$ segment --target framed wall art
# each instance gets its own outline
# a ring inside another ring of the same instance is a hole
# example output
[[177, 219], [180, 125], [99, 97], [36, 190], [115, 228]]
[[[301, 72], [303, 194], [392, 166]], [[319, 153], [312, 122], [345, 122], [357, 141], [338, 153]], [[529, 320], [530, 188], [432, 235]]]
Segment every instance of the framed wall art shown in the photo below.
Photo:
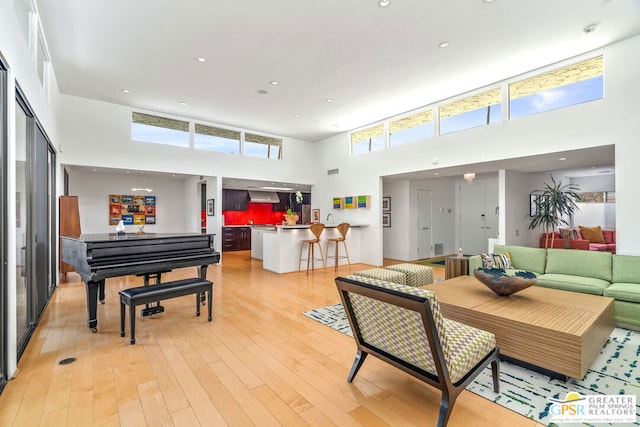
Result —
[[387, 212], [390, 211], [391, 211], [391, 197], [389, 196], [387, 197], [383, 197], [382, 200], [382, 210]]
[[391, 226], [391, 214], [390, 212], [388, 213], [382, 213], [382, 223], [383, 227], [388, 228], [392, 227]]
[[126, 195], [111, 194], [109, 197], [109, 224], [116, 226], [121, 219], [125, 225], [137, 225], [156, 224], [156, 196]]
[[206, 208], [207, 216], [214, 216], [215, 214], [215, 206], [214, 199], [207, 199], [206, 204]]

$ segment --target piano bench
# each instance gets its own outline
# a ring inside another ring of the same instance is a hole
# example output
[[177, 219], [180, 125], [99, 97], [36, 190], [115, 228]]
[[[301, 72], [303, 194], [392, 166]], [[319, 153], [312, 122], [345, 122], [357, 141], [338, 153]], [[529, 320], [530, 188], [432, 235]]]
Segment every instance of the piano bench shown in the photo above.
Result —
[[135, 312], [136, 306], [187, 295], [192, 294], [196, 294], [196, 315], [200, 316], [200, 295], [205, 292], [207, 293], [208, 307], [208, 321], [212, 321], [212, 287], [213, 283], [211, 281], [198, 278], [192, 278], [168, 282], [147, 286], [141, 286], [122, 290], [119, 292], [120, 298], [120, 315], [121, 337], [125, 337], [125, 305], [129, 305], [131, 338], [130, 343], [135, 345]]

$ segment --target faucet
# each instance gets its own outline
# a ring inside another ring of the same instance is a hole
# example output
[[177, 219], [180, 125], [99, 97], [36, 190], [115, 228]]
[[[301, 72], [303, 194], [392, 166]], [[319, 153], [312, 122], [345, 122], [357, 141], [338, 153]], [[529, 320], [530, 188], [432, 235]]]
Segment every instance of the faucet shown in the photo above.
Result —
[[[330, 216], [332, 219], [333, 215], [332, 212], [331, 214], [330, 212], [327, 216], [326, 221], [329, 223]], [[332, 220], [331, 223], [333, 222]]]

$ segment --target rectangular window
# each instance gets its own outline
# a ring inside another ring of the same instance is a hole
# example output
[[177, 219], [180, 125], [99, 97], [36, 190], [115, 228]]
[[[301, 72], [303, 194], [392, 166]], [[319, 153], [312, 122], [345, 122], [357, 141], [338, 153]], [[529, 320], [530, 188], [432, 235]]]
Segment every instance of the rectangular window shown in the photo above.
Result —
[[36, 57], [37, 73], [42, 85], [46, 90], [48, 87], [48, 81], [50, 61], [44, 43], [42, 34], [38, 30], [37, 44]]
[[249, 133], [245, 133], [245, 137], [244, 154], [248, 156], [259, 157], [271, 159], [282, 159], [282, 139], [258, 135]]
[[445, 134], [453, 132], [494, 123], [501, 121], [501, 88], [496, 88], [440, 107], [440, 134]]
[[208, 126], [195, 123], [194, 147], [197, 149], [235, 154], [240, 154], [240, 132], [231, 130]]
[[384, 124], [382, 123], [372, 127], [351, 133], [351, 155], [357, 155], [373, 151], [384, 149], [385, 147]]
[[532, 77], [509, 85], [510, 109], [510, 118], [516, 118], [603, 98], [603, 58], [601, 56]]
[[184, 147], [189, 147], [189, 122], [155, 116], [141, 113], [132, 112], [131, 136], [132, 140], [156, 143]]
[[398, 145], [423, 139], [431, 138], [433, 135], [433, 110], [428, 110], [395, 120], [391, 121], [389, 125], [389, 130], [390, 146]]

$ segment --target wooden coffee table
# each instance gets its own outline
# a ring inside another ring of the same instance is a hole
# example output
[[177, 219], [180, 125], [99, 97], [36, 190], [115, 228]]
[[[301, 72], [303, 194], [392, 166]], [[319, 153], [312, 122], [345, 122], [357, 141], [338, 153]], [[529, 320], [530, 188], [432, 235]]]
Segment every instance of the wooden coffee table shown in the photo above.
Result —
[[494, 333], [502, 356], [541, 368], [553, 376], [563, 378], [571, 377], [582, 379], [615, 327], [613, 298], [533, 286], [507, 297], [498, 296], [472, 276], [462, 276], [429, 285], [425, 289], [433, 290], [437, 295], [443, 315], [448, 318]]

